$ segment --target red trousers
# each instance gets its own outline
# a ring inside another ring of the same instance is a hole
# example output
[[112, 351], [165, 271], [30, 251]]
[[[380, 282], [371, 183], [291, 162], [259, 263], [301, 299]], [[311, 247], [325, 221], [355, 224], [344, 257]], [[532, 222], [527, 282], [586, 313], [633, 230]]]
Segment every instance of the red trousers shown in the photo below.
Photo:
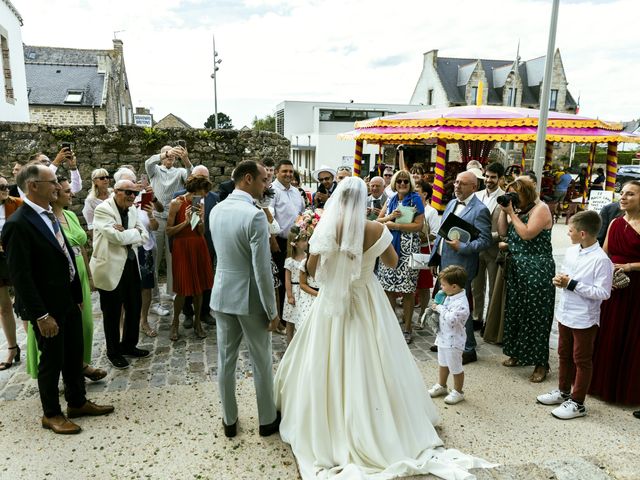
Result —
[[598, 331], [598, 325], [585, 329], [574, 329], [558, 323], [559, 333], [558, 353], [559, 357], [559, 389], [563, 392], [571, 392], [571, 398], [577, 402], [583, 403], [591, 381], [593, 369], [592, 359], [595, 339]]

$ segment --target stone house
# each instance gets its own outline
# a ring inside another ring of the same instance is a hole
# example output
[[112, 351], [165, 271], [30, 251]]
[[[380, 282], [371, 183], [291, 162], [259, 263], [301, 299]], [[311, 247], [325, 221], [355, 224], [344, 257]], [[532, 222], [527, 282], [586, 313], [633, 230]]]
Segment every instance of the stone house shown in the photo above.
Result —
[[185, 121], [179, 117], [171, 113], [170, 113], [164, 117], [160, 120], [154, 124], [154, 128], [164, 129], [173, 128], [184, 128], [188, 129], [193, 128]]
[[24, 55], [31, 122], [36, 123], [61, 126], [106, 125], [127, 125], [133, 123], [133, 109], [125, 65], [122, 40], [113, 39], [113, 50], [96, 50], [32, 46], [24, 45]]
[[23, 23], [23, 19], [17, 10], [9, 0], [0, 0], [0, 121], [23, 122], [29, 122], [29, 112], [27, 100], [27, 89], [22, 51], [21, 27]]

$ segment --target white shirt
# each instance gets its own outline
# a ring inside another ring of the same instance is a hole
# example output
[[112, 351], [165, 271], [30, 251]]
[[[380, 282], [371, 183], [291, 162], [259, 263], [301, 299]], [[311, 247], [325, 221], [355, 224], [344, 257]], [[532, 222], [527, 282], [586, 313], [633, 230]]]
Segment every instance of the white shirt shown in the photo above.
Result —
[[55, 238], [55, 233], [52, 222], [46, 212], [53, 214], [53, 212], [50, 205], [48, 209], [45, 209], [31, 201], [29, 198], [26, 197], [22, 200], [28, 205], [42, 218], [49, 229]]
[[466, 290], [460, 292], [451, 296], [447, 296], [443, 304], [436, 307], [437, 312], [440, 314], [439, 323], [439, 331], [436, 337], [435, 345], [444, 348], [454, 348], [462, 350], [465, 348], [466, 336], [465, 323], [469, 316], [470, 310], [468, 300], [466, 296]]
[[476, 197], [486, 206], [492, 215], [497, 205], [497, 197], [504, 194], [504, 190], [499, 187], [492, 194], [486, 189], [479, 191], [475, 193]]
[[[440, 219], [438, 211], [428, 203], [424, 208], [424, 222], [428, 227], [427, 234], [436, 236], [440, 227]], [[428, 237], [423, 245], [425, 246], [431, 243]]]
[[304, 201], [297, 188], [290, 186], [287, 190], [277, 179], [272, 185], [275, 191], [275, 196], [272, 205], [275, 213], [274, 217], [282, 229], [277, 235], [286, 239], [296, 219], [305, 209]]
[[580, 329], [585, 329], [600, 323], [600, 305], [602, 301], [610, 297], [613, 274], [613, 264], [604, 251], [597, 242], [593, 245], [583, 249], [579, 244], [573, 245], [566, 250], [562, 273], [569, 275], [571, 282], [577, 282], [573, 291], [567, 288], [560, 290], [560, 300], [556, 313], [558, 322], [569, 328]]
[[6, 222], [6, 215], [5, 204], [3, 203], [4, 204], [0, 204], [0, 232], [2, 231], [3, 227]]
[[[76, 168], [75, 170], [70, 170], [70, 184], [71, 192], [75, 194], [82, 190], [82, 181], [80, 176], [79, 169]], [[55, 174], [57, 173], [58, 167], [52, 163], [49, 165], [49, 169]]]

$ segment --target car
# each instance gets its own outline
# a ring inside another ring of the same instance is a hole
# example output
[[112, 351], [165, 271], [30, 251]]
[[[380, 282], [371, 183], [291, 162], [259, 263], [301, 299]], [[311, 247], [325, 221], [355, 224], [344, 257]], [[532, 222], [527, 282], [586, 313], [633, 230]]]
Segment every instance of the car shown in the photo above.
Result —
[[623, 165], [618, 168], [615, 185], [615, 192], [619, 192], [624, 184], [625, 183], [631, 180], [635, 180], [640, 181], [640, 165]]

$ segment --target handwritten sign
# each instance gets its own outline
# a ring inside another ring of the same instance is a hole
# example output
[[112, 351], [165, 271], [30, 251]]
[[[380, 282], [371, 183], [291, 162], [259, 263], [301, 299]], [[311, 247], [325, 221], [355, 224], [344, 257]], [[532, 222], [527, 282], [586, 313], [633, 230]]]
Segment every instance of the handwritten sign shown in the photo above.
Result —
[[593, 210], [599, 213], [602, 208], [613, 201], [613, 191], [591, 191], [589, 198], [588, 205], [588, 210]]

